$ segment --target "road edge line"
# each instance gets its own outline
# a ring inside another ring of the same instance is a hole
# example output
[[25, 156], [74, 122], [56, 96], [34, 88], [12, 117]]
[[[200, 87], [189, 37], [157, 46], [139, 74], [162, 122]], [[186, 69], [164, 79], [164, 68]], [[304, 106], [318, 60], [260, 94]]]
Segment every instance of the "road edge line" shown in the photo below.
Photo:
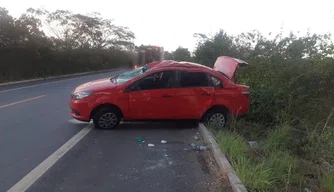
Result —
[[122, 69], [123, 68], [113, 68], [115, 69], [110, 69], [104, 70], [92, 71], [79, 73], [65, 74], [67, 75], [52, 76], [44, 78], [27, 79], [27, 80], [16, 81], [4, 83], [0, 83], [0, 88], [1, 86], [14, 85], [22, 83], [25, 83], [41, 81], [49, 80], [59, 78], [69, 77], [73, 77], [83, 75], [96, 74], [101, 73], [110, 72]]
[[90, 123], [65, 143], [42, 162], [26, 175], [18, 182], [7, 191], [8, 192], [21, 192], [25, 191], [33, 184], [48, 170], [59, 160], [85, 136], [91, 131], [93, 127], [93, 123]]
[[208, 143], [211, 150], [214, 156], [216, 162], [223, 173], [227, 175], [230, 184], [232, 188], [233, 192], [247, 192], [247, 190], [233, 169], [233, 168], [228, 160], [224, 154], [219, 147], [218, 143], [216, 141], [211, 133], [206, 127], [203, 123], [200, 123], [198, 127], [201, 134], [204, 138], [205, 142]]

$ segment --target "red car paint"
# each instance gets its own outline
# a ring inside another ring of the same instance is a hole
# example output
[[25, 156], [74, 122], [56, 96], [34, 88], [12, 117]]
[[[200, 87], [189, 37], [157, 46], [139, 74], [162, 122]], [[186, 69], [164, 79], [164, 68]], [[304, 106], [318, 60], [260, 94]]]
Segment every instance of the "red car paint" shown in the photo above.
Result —
[[[236, 116], [243, 115], [249, 111], [249, 87], [233, 83], [231, 80], [238, 65], [248, 65], [246, 62], [229, 57], [224, 56], [218, 58], [213, 68], [210, 68], [199, 64], [188, 62], [178, 62], [169, 60], [160, 62], [155, 62], [148, 64], [150, 69], [145, 73], [122, 84], [112, 83], [109, 78], [86, 83], [76, 88], [72, 93], [73, 95], [79, 92], [88, 91], [93, 93], [89, 96], [78, 100], [71, 98], [70, 105], [72, 110], [71, 115], [78, 120], [87, 121], [91, 120], [93, 110], [97, 107], [104, 104], [111, 104], [117, 106], [121, 111], [123, 115], [123, 120], [137, 120], [160, 119], [201, 119], [206, 111], [216, 106], [223, 106], [228, 109], [229, 114]], [[220, 81], [223, 87], [215, 86], [183, 87], [175, 87], [171, 88], [129, 91], [126, 91], [129, 87], [143, 78], [159, 72], [173, 71], [179, 78], [176, 79], [179, 83], [181, 72], [185, 74], [188, 72], [203, 72], [209, 77]]]

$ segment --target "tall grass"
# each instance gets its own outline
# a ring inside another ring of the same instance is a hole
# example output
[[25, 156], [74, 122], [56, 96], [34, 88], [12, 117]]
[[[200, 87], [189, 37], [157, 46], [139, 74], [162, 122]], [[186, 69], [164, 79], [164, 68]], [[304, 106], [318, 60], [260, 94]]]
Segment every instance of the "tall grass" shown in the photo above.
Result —
[[[276, 129], [270, 129], [266, 135], [266, 138], [259, 142], [256, 148], [248, 146], [246, 139], [236, 132], [226, 130], [224, 131], [218, 131], [215, 133], [215, 137], [221, 149], [228, 157], [237, 174], [246, 187], [251, 191], [289, 191], [297, 186], [303, 185], [304, 177], [299, 166], [299, 159], [291, 153], [288, 146], [293, 138], [292, 135], [291, 127], [286, 124], [275, 128]], [[235, 129], [239, 129], [239, 125], [235, 124]], [[249, 127], [243, 127], [246, 129]]]
[[268, 151], [283, 150], [287, 149], [290, 145], [292, 139], [290, 134], [291, 130], [291, 127], [287, 125], [282, 125], [284, 126], [276, 127], [275, 129], [269, 130], [269, 133], [265, 143], [264, 148]]
[[271, 169], [267, 167], [264, 163], [257, 163], [246, 157], [249, 150], [245, 139], [241, 136], [234, 132], [224, 131], [220, 131], [216, 133], [216, 139], [221, 149], [227, 154], [229, 159], [237, 174], [241, 180], [248, 189], [256, 190], [265, 189], [270, 189], [273, 187], [274, 177]]
[[248, 149], [246, 142], [241, 136], [236, 133], [225, 131], [221, 131], [216, 134], [216, 140], [217, 140], [220, 147], [224, 152], [228, 154], [228, 157], [234, 160], [235, 159], [237, 159], [241, 157], [244, 157]]
[[326, 174], [322, 179], [321, 184], [322, 182], [323, 189], [324, 191], [329, 192], [334, 192], [334, 172], [333, 172]]
[[244, 157], [240, 157], [232, 161], [232, 165], [240, 179], [249, 190], [254, 191], [267, 191], [274, 188], [274, 184], [275, 180], [274, 173], [271, 168], [267, 167], [265, 163], [255, 163], [250, 159]]
[[274, 174], [276, 184], [279, 185], [299, 184], [300, 183], [302, 179], [302, 175], [298, 172], [298, 159], [290, 155], [288, 152], [284, 151], [280, 151], [272, 150], [274, 151], [270, 151], [267, 157], [264, 162], [266, 166], [271, 168]]

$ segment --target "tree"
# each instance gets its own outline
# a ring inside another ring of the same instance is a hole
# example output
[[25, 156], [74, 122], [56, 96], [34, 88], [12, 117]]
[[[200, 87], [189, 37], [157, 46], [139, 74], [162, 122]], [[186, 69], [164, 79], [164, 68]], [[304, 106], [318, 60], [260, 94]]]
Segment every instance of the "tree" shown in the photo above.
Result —
[[8, 14], [6, 9], [0, 7], [0, 82], [5, 81], [11, 81], [32, 78], [95, 70], [105, 69], [115, 67], [127, 63], [132, 54], [133, 48], [134, 33], [125, 27], [114, 25], [111, 20], [102, 18], [99, 13], [84, 14], [77, 14], [64, 10], [59, 10], [52, 12], [42, 9], [29, 9], [18, 18], [14, 18]]
[[43, 9], [28, 9], [29, 14], [39, 18], [42, 20], [42, 24], [48, 28], [48, 31], [52, 37], [55, 37], [58, 41], [54, 43], [59, 43], [63, 42], [63, 45], [65, 45], [64, 49], [75, 48], [91, 48], [98, 49], [111, 48], [121, 50], [129, 50], [133, 49], [133, 41], [135, 37], [133, 32], [131, 32], [128, 28], [121, 26], [114, 25], [110, 19], [103, 19], [99, 13], [92, 13], [84, 15], [82, 14], [75, 14], [69, 11], [65, 10], [57, 10], [53, 12], [48, 11]]
[[172, 53], [168, 52], [169, 51], [164, 51], [164, 59], [167, 60], [173, 60], [173, 56]]
[[191, 57], [191, 54], [187, 48], [179, 47], [174, 51], [172, 53], [173, 59], [177, 61], [189, 61]]
[[221, 30], [214, 36], [210, 38], [206, 38], [198, 43], [198, 45], [194, 53], [196, 62], [212, 67], [218, 57], [223, 55], [236, 56], [237, 54], [236, 47], [234, 43], [233, 44], [234, 38], [228, 35], [222, 30]]

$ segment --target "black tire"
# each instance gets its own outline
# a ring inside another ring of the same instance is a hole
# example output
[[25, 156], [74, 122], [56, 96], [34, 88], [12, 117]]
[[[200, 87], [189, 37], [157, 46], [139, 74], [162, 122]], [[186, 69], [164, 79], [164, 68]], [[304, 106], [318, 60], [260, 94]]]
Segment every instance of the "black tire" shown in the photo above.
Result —
[[115, 108], [111, 107], [105, 107], [100, 109], [94, 114], [93, 119], [94, 124], [95, 128], [102, 129], [114, 129], [119, 125], [121, 118], [120, 112]]
[[[204, 123], [209, 126], [214, 126], [214, 128], [218, 128], [222, 129], [222, 128], [226, 127], [227, 122], [228, 118], [227, 114], [228, 114], [227, 110], [223, 109], [212, 109], [205, 114], [203, 118]], [[219, 120], [215, 123], [212, 121], [215, 119]], [[222, 118], [225, 121], [223, 122], [222, 123]]]

